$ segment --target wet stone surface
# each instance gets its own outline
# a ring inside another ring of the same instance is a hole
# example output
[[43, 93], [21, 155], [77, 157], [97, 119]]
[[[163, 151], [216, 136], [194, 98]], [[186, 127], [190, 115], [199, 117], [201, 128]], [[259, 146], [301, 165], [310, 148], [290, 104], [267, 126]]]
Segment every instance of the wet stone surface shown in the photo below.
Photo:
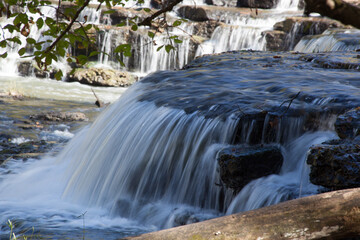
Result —
[[[56, 154], [67, 141], [72, 138], [74, 132], [83, 125], [91, 122], [100, 111], [93, 103], [81, 103], [65, 101], [56, 101], [45, 99], [41, 99], [29, 98], [21, 96], [9, 96], [5, 94], [0, 94], [0, 105], [1, 109], [0, 118], [0, 163], [10, 159], [19, 159], [26, 160], [29, 158], [39, 158], [44, 154], [50, 151]], [[46, 118], [46, 116], [51, 116], [54, 118]]]
[[344, 139], [347, 138], [351, 139], [360, 135], [360, 107], [354, 109], [352, 109], [339, 116], [338, 117], [335, 123], [335, 129], [340, 138]]
[[283, 161], [283, 157], [280, 149], [275, 146], [263, 146], [259, 145], [251, 147], [246, 146], [240, 147], [233, 147], [222, 150], [219, 154], [218, 161], [220, 168], [220, 176], [222, 181], [225, 186], [232, 189], [237, 193], [246, 185], [251, 181], [261, 177], [267, 176], [271, 174], [279, 174]]
[[311, 166], [310, 181], [314, 184], [323, 186], [331, 190], [336, 190], [356, 187], [360, 187], [360, 139], [358, 138], [354, 140], [335, 140], [323, 143], [322, 145], [311, 147], [310, 152], [307, 159], [307, 163]]
[[238, 118], [248, 115], [257, 114], [264, 112], [281, 115], [301, 115], [305, 112], [332, 112], [337, 113], [358, 106], [360, 102], [359, 79], [359, 70], [353, 68], [342, 71], [337, 68], [328, 67], [324, 68], [313, 61], [308, 61], [309, 57], [337, 58], [341, 61], [360, 65], [360, 59], [356, 57], [358, 52], [317, 54], [275, 53], [242, 51], [208, 56], [196, 59], [182, 70], [178, 71], [164, 71], [144, 78], [141, 82], [147, 85], [147, 91], [138, 100], [153, 102], [157, 105], [182, 109], [189, 114], [195, 113], [207, 117], [214, 118], [219, 117], [226, 118], [231, 115]]

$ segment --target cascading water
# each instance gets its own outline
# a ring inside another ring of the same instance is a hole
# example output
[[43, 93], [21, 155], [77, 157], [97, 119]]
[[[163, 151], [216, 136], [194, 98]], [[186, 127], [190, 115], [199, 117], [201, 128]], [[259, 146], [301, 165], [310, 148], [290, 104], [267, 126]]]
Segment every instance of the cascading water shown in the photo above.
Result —
[[[4, 223], [10, 218], [24, 223], [24, 229], [31, 224], [43, 234], [63, 238], [68, 231], [81, 237], [83, 221], [79, 216], [86, 211], [86, 237], [97, 239], [109, 232], [111, 239], [203, 220], [229, 213], [257, 208], [300, 196], [316, 193], [318, 188], [308, 183], [308, 170], [305, 164], [306, 152], [309, 146], [337, 137], [333, 131], [334, 111], [346, 103], [346, 107], [357, 106], [360, 101], [358, 88], [350, 84], [358, 81], [357, 75], [317, 68], [310, 62], [299, 60], [300, 56], [290, 54], [279, 64], [272, 54], [256, 52], [240, 52], [200, 58], [184, 70], [173, 72], [159, 72], [147, 77], [132, 87], [115, 103], [107, 108], [92, 125], [80, 131], [57, 157], [46, 157], [39, 161], [31, 160], [26, 163], [11, 161], [1, 167], [0, 198], [0, 221]], [[233, 191], [222, 186], [218, 170], [217, 155], [223, 148], [234, 147], [250, 144], [255, 140], [259, 143], [281, 145], [284, 162], [280, 173], [261, 178], [250, 182], [236, 197]], [[283, 101], [291, 98], [300, 91], [301, 97], [294, 99], [286, 117], [287, 106], [279, 107]], [[303, 112], [319, 112], [316, 121]], [[272, 68], [262, 68], [268, 62], [275, 64]], [[340, 75], [344, 79], [343, 84], [338, 81]], [[235, 141], [234, 134], [240, 133]], [[347, 94], [339, 95], [339, 91]]]
[[360, 49], [360, 31], [355, 29], [339, 30], [327, 30], [323, 33], [319, 35], [306, 37], [302, 38], [300, 42], [295, 46], [294, 51], [305, 52], [318, 52], [341, 51], [350, 51]]

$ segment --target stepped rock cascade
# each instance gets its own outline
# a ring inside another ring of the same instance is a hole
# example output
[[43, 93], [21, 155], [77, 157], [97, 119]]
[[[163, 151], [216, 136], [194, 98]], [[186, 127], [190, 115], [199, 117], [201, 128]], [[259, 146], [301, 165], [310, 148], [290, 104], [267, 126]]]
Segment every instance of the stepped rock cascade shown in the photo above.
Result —
[[322, 34], [313, 36], [305, 37], [295, 46], [294, 51], [305, 52], [318, 52], [341, 51], [350, 51], [360, 49], [360, 30], [354, 29], [349, 29], [345, 30], [327, 30]]
[[[5, 223], [9, 219], [21, 219], [26, 229], [30, 224], [42, 233], [64, 238], [69, 231], [81, 237], [83, 221], [79, 216], [86, 211], [86, 237], [100, 239], [99, 232], [108, 232], [110, 239], [191, 223], [227, 214], [266, 206], [287, 200], [318, 193], [319, 187], [309, 183], [309, 170], [305, 160], [310, 145], [337, 138], [333, 125], [338, 113], [359, 105], [360, 101], [358, 71], [349, 68], [345, 75], [343, 70], [323, 68], [312, 61], [308, 61], [309, 54], [298, 54], [284, 53], [280, 55], [263, 52], [241, 51], [198, 58], [182, 70], [157, 72], [146, 77], [128, 89], [119, 100], [105, 110], [93, 124], [81, 130], [56, 157], [49, 156], [37, 161], [32, 159], [26, 163], [11, 161], [0, 168], [0, 221]], [[223, 185], [219, 175], [218, 154], [224, 148], [238, 148], [260, 144], [280, 147], [284, 160], [279, 173], [261, 177], [250, 182], [237, 194]], [[352, 60], [356, 53], [340, 54], [347, 57]], [[328, 58], [339, 56], [335, 53], [328, 54]]]

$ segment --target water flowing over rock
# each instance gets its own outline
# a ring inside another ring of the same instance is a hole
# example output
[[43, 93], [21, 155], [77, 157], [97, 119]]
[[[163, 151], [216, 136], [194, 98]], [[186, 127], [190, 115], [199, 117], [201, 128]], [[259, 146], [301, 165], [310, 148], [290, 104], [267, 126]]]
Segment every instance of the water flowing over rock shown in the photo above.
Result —
[[360, 49], [360, 30], [350, 29], [336, 29], [332, 30], [326, 30], [323, 34], [303, 37], [299, 43], [295, 46], [294, 51], [305, 52], [318, 52], [341, 51], [350, 51]]
[[235, 146], [222, 150], [219, 154], [218, 160], [220, 168], [220, 176], [222, 183], [224, 183], [226, 187], [233, 189], [236, 194], [246, 185], [251, 181], [272, 174], [279, 174], [283, 162], [283, 158], [280, 148], [268, 146], [241, 147]]
[[138, 78], [128, 73], [110, 69], [98, 68], [94, 68], [84, 69], [80, 68], [76, 69], [74, 73], [68, 76], [68, 81], [72, 82], [75, 81], [85, 84], [96, 86], [124, 87], [132, 85]]
[[321, 34], [326, 30], [330, 28], [343, 27], [341, 23], [333, 20], [321, 18], [290, 17], [283, 21], [275, 24], [273, 30], [263, 32], [267, 41], [266, 46], [267, 50], [274, 51], [279, 51], [292, 50], [301, 39], [305, 36]]

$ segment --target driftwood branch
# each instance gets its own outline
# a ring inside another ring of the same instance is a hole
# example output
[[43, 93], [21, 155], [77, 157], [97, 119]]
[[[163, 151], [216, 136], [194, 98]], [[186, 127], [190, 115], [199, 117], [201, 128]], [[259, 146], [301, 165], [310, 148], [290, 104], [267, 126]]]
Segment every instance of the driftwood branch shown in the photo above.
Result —
[[255, 210], [222, 217], [202, 222], [146, 234], [135, 237], [130, 237], [125, 239], [150, 239], [154, 240], [165, 239], [169, 240], [204, 239], [220, 239], [224, 240], [231, 239], [312, 239], [339, 239], [350, 238], [356, 236], [360, 236], [360, 188], [330, 192], [285, 202], [275, 205]]
[[151, 27], [152, 25], [152, 20], [153, 20], [157, 17], [164, 13], [171, 11], [176, 5], [183, 1], [184, 0], [176, 0], [174, 1], [173, 1], [165, 7], [156, 12], [150, 16], [146, 18], [137, 25], [140, 26], [147, 26]]
[[311, 12], [315, 12], [327, 17], [338, 20], [344, 24], [351, 25], [357, 28], [360, 28], [360, 7], [346, 2], [342, 0], [305, 0], [305, 14], [310, 14]]

